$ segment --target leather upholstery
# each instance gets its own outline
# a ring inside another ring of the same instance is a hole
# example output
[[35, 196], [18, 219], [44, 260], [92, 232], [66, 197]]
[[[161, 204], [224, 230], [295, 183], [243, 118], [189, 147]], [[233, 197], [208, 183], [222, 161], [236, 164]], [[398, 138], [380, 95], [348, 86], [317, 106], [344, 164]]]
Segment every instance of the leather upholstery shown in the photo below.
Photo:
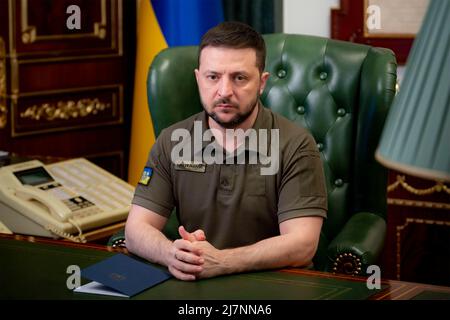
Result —
[[[266, 70], [272, 74], [261, 99], [265, 106], [311, 131], [321, 152], [327, 185], [329, 210], [322, 232], [318, 251], [314, 260], [317, 269], [363, 275], [368, 265], [374, 264], [382, 248], [385, 236], [386, 190], [386, 170], [374, 161], [374, 154], [388, 109], [395, 94], [396, 74], [396, 62], [394, 54], [390, 50], [312, 36], [279, 34], [265, 35], [267, 50]], [[201, 110], [193, 69], [197, 66], [197, 47], [177, 47], [164, 50], [155, 59], [150, 70], [148, 80], [148, 98], [156, 135], [164, 128]]]

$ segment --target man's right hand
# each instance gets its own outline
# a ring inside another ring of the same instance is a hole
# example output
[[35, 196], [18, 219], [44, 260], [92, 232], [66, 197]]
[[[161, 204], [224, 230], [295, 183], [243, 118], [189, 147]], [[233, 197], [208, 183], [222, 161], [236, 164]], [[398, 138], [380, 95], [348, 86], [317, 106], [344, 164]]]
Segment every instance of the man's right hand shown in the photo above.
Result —
[[191, 233], [185, 230], [184, 226], [180, 226], [178, 230], [180, 235], [183, 238], [181, 239], [187, 240], [191, 242], [198, 241], [205, 241], [206, 239], [206, 237], [203, 230], [199, 229]]
[[169, 252], [168, 267], [169, 271], [177, 278], [181, 280], [195, 280], [198, 274], [203, 271], [202, 264], [204, 263], [204, 259], [200, 256], [201, 252], [193, 247], [192, 243], [196, 241], [206, 241], [206, 236], [202, 230], [197, 230], [191, 233], [186, 230], [183, 226], [180, 226], [178, 230], [182, 239], [179, 239], [173, 242], [172, 250]]
[[201, 251], [195, 248], [192, 243], [188, 240], [182, 239], [178, 239], [174, 241], [172, 246], [168, 253], [169, 255], [167, 261], [168, 270], [177, 278], [181, 280], [186, 280], [191, 281], [196, 279], [198, 274], [203, 270], [203, 266], [204, 260], [201, 256]]

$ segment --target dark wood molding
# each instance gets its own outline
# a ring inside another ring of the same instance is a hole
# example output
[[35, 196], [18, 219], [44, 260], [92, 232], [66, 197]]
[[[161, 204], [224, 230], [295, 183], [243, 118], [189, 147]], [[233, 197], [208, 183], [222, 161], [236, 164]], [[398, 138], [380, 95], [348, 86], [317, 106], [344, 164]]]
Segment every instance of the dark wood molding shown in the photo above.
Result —
[[384, 47], [393, 50], [396, 55], [399, 64], [405, 64], [414, 40], [414, 38], [408, 37], [397, 37], [393, 38], [385, 37], [367, 37], [364, 33], [365, 13], [364, 0], [340, 0], [340, 9], [331, 9], [331, 38], [346, 41], [365, 44], [377, 47]]

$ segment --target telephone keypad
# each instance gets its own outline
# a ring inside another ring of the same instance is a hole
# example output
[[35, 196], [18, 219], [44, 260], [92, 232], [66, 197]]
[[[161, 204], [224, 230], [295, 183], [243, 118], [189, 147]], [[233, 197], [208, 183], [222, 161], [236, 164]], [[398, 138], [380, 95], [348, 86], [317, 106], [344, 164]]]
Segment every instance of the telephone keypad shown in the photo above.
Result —
[[67, 207], [68, 206], [71, 211], [76, 211], [95, 206], [95, 204], [81, 196], [78, 196], [76, 197], [63, 200], [63, 201]]
[[38, 189], [44, 190], [42, 191], [47, 191], [52, 189], [62, 187], [62, 185], [60, 183], [56, 182], [48, 184], [38, 187], [40, 188]]

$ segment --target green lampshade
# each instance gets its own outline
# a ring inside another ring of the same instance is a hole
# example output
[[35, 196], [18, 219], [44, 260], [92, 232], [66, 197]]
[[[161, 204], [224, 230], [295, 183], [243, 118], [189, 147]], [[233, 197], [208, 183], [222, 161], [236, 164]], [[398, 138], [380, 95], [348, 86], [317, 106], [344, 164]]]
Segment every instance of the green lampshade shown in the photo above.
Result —
[[415, 41], [410, 55], [408, 59], [404, 79], [400, 91], [394, 100], [386, 122], [376, 154], [377, 160], [387, 167], [423, 178], [446, 181], [450, 181], [450, 17], [450, 0], [432, 0], [430, 4], [420, 31]]

